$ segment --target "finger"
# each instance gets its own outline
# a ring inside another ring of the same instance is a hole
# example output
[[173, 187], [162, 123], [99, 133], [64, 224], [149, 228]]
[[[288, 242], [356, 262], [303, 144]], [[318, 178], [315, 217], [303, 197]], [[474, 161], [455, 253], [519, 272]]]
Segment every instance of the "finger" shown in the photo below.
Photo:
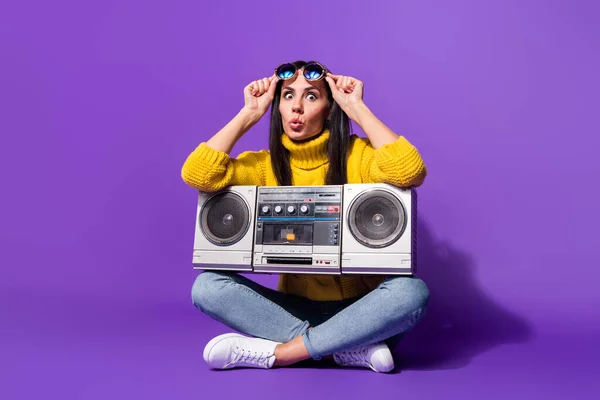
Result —
[[335, 99], [337, 92], [343, 92], [343, 88], [342, 90], [335, 81], [330, 77], [326, 77], [326, 79], [330, 86], [330, 88]]
[[361, 83], [358, 79], [351, 77], [350, 78], [350, 82], [349, 82], [350, 84], [353, 88], [357, 86], [357, 85]]
[[335, 82], [334, 79], [328, 76], [325, 79], [328, 83], [332, 93], [332, 95], [336, 100], [337, 96], [338, 98], [337, 93], [340, 89], [337, 87]]
[[334, 81], [335, 81], [335, 89], [339, 91], [341, 89], [341, 85], [343, 80], [343, 76], [339, 75], [338, 75]]
[[271, 80], [270, 85], [268, 91], [268, 95], [270, 98], [274, 97], [275, 89], [276, 91], [277, 84], [279, 80], [276, 76], [275, 78]]
[[362, 91], [363, 89], [363, 82], [357, 79], [354, 79], [353, 85], [355, 90], [357, 89]]
[[337, 90], [336, 84], [334, 79], [332, 77], [328, 76], [326, 76], [325, 79], [328, 83], [331, 90], [333, 91]]
[[334, 90], [340, 90], [341, 86], [341, 82], [344, 76], [340, 75], [329, 74], [329, 75], [333, 80], [333, 81], [335, 84], [335, 88], [331, 89]]
[[258, 80], [257, 82], [258, 90], [257, 89], [258, 95], [262, 95], [266, 90], [265, 85], [264, 87], [264, 82], [262, 80]]
[[265, 89], [265, 93], [268, 93], [270, 89], [271, 85], [269, 78], [263, 78], [262, 82], [263, 82]]
[[258, 79], [260, 80], [255, 81], [256, 92], [256, 96], [259, 96], [263, 94], [264, 90], [264, 84], [262, 81], [262, 79]]
[[351, 92], [350, 79], [347, 75], [344, 80], [344, 84], [343, 87], [346, 92]]
[[331, 76], [329, 77], [333, 78], [334, 81], [337, 81], [339, 78], [339, 76], [331, 73], [327, 73], [327, 76]]
[[337, 86], [339, 91], [345, 92], [345, 77], [341, 75], [336, 83]]
[[253, 96], [256, 96], [258, 93], [259, 88], [257, 82], [255, 81], [253, 81], [250, 86], [250, 91]]
[[270, 82], [276, 81], [279, 80], [279, 79], [275, 73], [270, 77], [268, 78]]
[[251, 94], [251, 95], [255, 95], [256, 93], [256, 87], [255, 82], [251, 82], [245, 89], [245, 91]]
[[261, 81], [263, 89], [263, 93], [266, 93], [268, 90], [269, 86], [269, 82], [268, 78], [263, 78]]
[[345, 86], [345, 90], [348, 92], [352, 92], [352, 91], [354, 87], [351, 83], [351, 77], [346, 77]]
[[347, 80], [347, 89], [350, 93], [351, 92], [355, 89], [355, 82], [354, 84], [355, 79], [349, 76]]

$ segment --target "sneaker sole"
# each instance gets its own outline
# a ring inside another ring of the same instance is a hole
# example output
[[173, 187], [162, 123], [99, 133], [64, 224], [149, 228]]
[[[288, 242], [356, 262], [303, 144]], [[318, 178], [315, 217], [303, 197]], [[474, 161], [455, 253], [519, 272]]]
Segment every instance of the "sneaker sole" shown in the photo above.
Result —
[[372, 365], [371, 370], [372, 368], [375, 372], [386, 373], [392, 371], [395, 367], [394, 359], [392, 354], [389, 348], [385, 343], [381, 347], [374, 352], [379, 352], [379, 357], [383, 359], [381, 365], [376, 366]]

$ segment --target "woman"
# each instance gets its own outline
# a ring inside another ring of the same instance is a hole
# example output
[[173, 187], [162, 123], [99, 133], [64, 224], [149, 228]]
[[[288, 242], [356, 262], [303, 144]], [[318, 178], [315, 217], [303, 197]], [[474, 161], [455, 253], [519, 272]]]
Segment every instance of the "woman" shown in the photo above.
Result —
[[[427, 170], [416, 148], [381, 122], [363, 102], [363, 83], [355, 78], [333, 74], [320, 63], [297, 61], [277, 68], [273, 76], [252, 82], [244, 88], [245, 106], [225, 127], [191, 153], [182, 168], [182, 177], [187, 184], [199, 190], [214, 191], [230, 185], [313, 185], [384, 182], [400, 187], [417, 187], [424, 181]], [[198, 276], [192, 288], [193, 303], [204, 313], [236, 330], [252, 337], [231, 333], [215, 337], [204, 348], [204, 359], [212, 368], [225, 369], [240, 367], [270, 368], [286, 366], [308, 359], [332, 358], [338, 365], [367, 367], [377, 372], [389, 372], [395, 367], [392, 355], [385, 341], [396, 342], [421, 319], [428, 302], [429, 292], [424, 282], [416, 277], [397, 276], [311, 275], [281, 274], [277, 290], [264, 287], [236, 273], [205, 271]], [[233, 159], [228, 155], [237, 141], [266, 113], [271, 105], [270, 151], [245, 152]], [[350, 118], [368, 135], [368, 140], [350, 134]]]

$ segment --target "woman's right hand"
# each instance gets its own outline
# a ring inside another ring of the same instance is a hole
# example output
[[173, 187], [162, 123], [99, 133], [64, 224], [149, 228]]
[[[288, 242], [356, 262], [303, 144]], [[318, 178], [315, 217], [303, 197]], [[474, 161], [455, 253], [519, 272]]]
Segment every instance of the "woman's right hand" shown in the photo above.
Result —
[[267, 111], [272, 102], [274, 95], [276, 86], [279, 79], [275, 74], [273, 76], [254, 81], [247, 85], [244, 89], [244, 102], [245, 100], [244, 108], [253, 113], [256, 113], [257, 118], [261, 118]]

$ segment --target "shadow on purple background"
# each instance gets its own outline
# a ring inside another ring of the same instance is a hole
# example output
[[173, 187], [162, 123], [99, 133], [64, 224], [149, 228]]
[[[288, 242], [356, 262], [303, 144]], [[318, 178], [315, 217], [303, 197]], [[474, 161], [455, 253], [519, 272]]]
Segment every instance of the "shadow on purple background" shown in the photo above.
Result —
[[405, 336], [394, 351], [400, 361], [400, 368], [424, 370], [458, 368], [467, 365], [471, 359], [481, 353], [503, 344], [529, 342], [533, 336], [533, 329], [527, 321], [496, 303], [479, 288], [475, 280], [476, 267], [469, 255], [453, 247], [451, 243], [438, 243], [424, 219], [420, 217], [418, 229], [419, 268], [417, 273], [428, 285], [431, 293], [428, 311], [419, 324]]

